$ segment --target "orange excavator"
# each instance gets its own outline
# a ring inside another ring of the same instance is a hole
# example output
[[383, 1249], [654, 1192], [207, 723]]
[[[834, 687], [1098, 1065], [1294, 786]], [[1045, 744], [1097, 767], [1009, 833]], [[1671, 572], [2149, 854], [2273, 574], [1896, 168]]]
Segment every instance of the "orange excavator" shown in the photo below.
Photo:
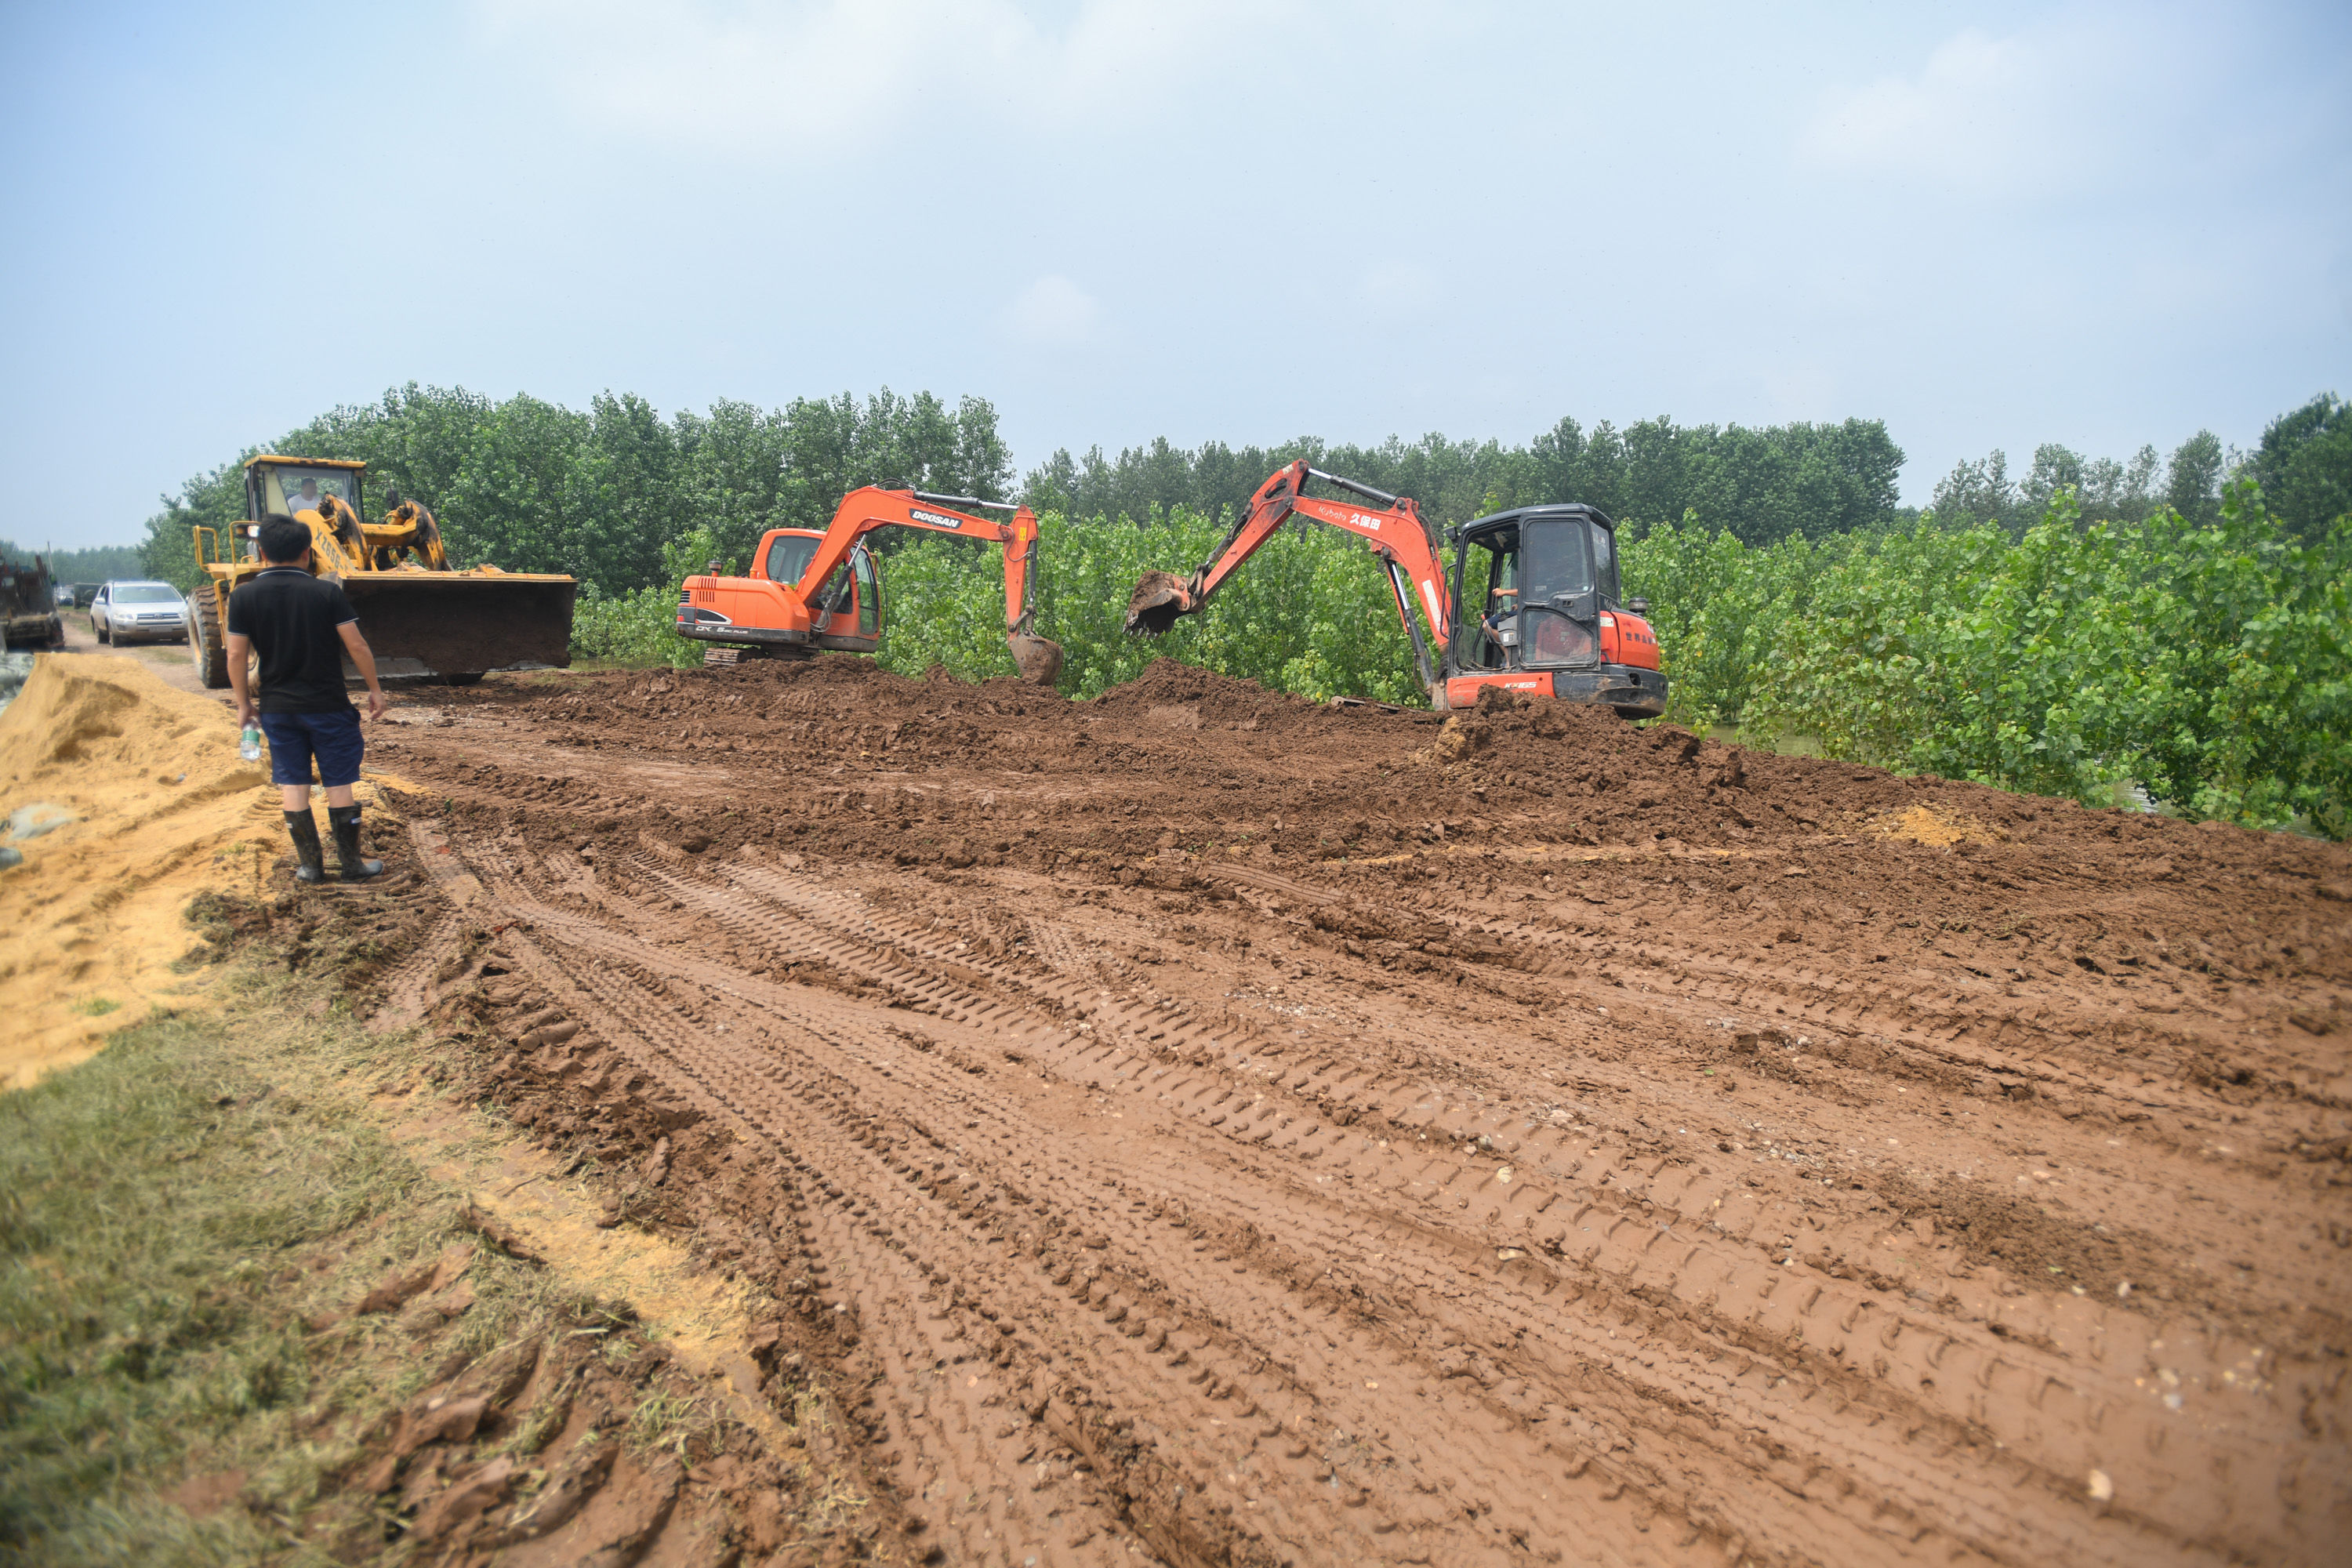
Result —
[[[730, 663], [746, 651], [756, 657], [807, 657], [821, 649], [871, 653], [878, 649], [882, 625], [882, 584], [878, 564], [864, 542], [875, 530], [903, 527], [998, 542], [1004, 550], [1007, 642], [1022, 679], [1050, 686], [1058, 677], [1064, 659], [1061, 646], [1034, 634], [1034, 594], [1039, 531], [1034, 514], [1026, 505], [866, 485], [845, 494], [826, 531], [788, 528], [769, 531], [761, 537], [748, 576], [709, 574], [688, 577], [682, 586], [675, 628], [680, 637], [709, 643]], [[1009, 510], [1011, 520], [1001, 523], [953, 509], [967, 508]]]
[[[1580, 503], [1525, 507], [1479, 518], [1446, 534], [1459, 547], [1449, 583], [1437, 531], [1412, 501], [1312, 468], [1302, 459], [1275, 473], [1260, 487], [1225, 540], [1189, 579], [1154, 571], [1137, 583], [1125, 623], [1130, 634], [1160, 636], [1182, 616], [1197, 612], [1295, 514], [1361, 537], [1382, 563], [1433, 708], [1443, 710], [1472, 706], [1484, 687], [1607, 706], [1631, 720], [1664, 712], [1669, 692], [1643, 600], [1621, 601], [1613, 522], [1598, 510]], [[1373, 505], [1305, 494], [1309, 479], [1322, 480]], [[1423, 636], [1415, 604], [1426, 614], [1431, 638]]]

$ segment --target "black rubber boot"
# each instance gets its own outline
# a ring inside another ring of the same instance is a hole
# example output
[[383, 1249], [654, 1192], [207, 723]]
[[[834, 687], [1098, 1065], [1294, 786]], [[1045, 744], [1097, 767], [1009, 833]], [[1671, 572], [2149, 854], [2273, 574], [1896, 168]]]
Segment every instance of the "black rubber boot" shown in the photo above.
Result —
[[362, 808], [354, 805], [347, 807], [330, 807], [328, 815], [336, 843], [339, 875], [343, 881], [355, 881], [368, 879], [383, 874], [384, 865], [379, 860], [363, 858], [360, 851], [359, 830]]
[[296, 849], [297, 862], [294, 876], [298, 883], [315, 884], [325, 880], [322, 847], [314, 817], [309, 810], [284, 812], [288, 831]]

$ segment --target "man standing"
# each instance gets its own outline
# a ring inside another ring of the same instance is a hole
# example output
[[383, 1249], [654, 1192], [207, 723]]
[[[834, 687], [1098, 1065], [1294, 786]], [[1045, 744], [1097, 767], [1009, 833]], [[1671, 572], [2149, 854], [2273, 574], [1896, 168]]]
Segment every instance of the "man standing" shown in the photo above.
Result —
[[[356, 616], [341, 586], [314, 577], [309, 527], [283, 515], [272, 515], [260, 523], [257, 541], [267, 567], [231, 594], [225, 647], [240, 725], [257, 722], [269, 741], [273, 780], [278, 784], [289, 832], [297, 850], [296, 880], [310, 884], [324, 880], [322, 847], [309, 805], [312, 759], [326, 790], [341, 879], [359, 881], [383, 873], [383, 862], [361, 857], [359, 836], [361, 811], [353, 793], [364, 751], [359, 718], [345, 693], [341, 665], [346, 652], [365, 680], [369, 719], [380, 720], [385, 708], [373, 656], [357, 626]], [[248, 689], [248, 652], [258, 651], [258, 696]]]

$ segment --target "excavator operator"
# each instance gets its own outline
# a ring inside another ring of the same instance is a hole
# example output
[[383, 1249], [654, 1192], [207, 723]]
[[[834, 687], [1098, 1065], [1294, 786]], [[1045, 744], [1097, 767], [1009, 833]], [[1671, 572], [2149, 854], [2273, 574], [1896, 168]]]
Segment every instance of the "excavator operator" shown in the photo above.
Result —
[[1493, 602], [1481, 617], [1480, 625], [1486, 638], [1488, 666], [1496, 666], [1503, 662], [1502, 649], [1507, 647], [1517, 610], [1517, 588], [1499, 587], [1493, 590]]
[[1519, 601], [1518, 574], [1519, 558], [1516, 549], [1496, 554], [1492, 570], [1495, 585], [1491, 590], [1489, 605], [1480, 614], [1479, 626], [1482, 635], [1477, 650], [1479, 663], [1489, 668], [1502, 668], [1507, 664], [1507, 649], [1517, 643]]

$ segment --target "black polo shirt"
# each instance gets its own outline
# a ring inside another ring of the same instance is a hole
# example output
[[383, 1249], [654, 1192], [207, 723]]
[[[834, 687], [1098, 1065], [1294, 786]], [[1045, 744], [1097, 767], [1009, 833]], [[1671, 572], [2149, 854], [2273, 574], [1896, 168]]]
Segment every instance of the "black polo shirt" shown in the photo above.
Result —
[[274, 566], [264, 570], [232, 593], [228, 605], [227, 631], [249, 637], [258, 657], [257, 710], [266, 714], [331, 712], [351, 708], [342, 673], [343, 649], [338, 628], [358, 618], [342, 589], [296, 566]]

